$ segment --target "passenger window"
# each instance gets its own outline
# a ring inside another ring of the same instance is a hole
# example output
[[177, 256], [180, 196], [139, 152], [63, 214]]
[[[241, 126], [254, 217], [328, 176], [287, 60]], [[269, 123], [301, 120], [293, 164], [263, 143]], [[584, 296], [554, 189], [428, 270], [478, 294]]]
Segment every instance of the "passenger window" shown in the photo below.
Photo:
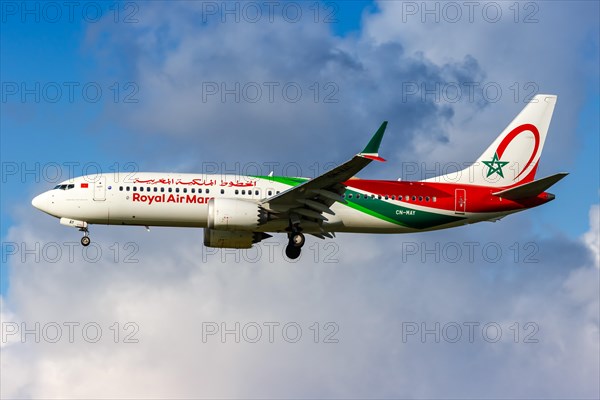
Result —
[[428, 196], [426, 196], [425, 199], [428, 203], [430, 201], [430, 197]]
[[163, 187], [161, 187], [160, 190], [163, 194], [165, 192], [165, 188]]
[[352, 194], [349, 194], [348, 197], [349, 198], [351, 199], [353, 196]]
[[399, 195], [398, 198], [399, 201], [402, 201], [403, 198], [402, 195]]
[[421, 196], [419, 196], [419, 201], [422, 201], [423, 199], [423, 197]]
[[177, 187], [175, 190], [176, 193], [179, 193], [180, 191], [179, 187], [178, 189]]
[[412, 201], [415, 201], [416, 200], [416, 196], [412, 196], [411, 200], [412, 198]]
[[392, 195], [391, 199], [392, 197], [392, 200], [396, 200], [396, 199], [395, 195]]
[[119, 188], [119, 191], [123, 191], [123, 187], [121, 185]]
[[192, 194], [196, 193], [195, 192], [195, 188], [192, 188], [191, 191]]
[[236, 189], [235, 191], [235, 195], [238, 195], [239, 194], [239, 190]]
[[358, 193], [356, 196], [357, 199], [360, 199], [361, 197], [360, 193], [359, 195]]
[[134, 192], [137, 191], [137, 187], [133, 187], [132, 189]]
[[187, 188], [184, 188], [183, 191], [183, 193], [187, 193]]
[[276, 194], [279, 194], [280, 192], [281, 191], [277, 191]]
[[152, 190], [151, 187], [147, 187], [146, 190], [148, 192], [150, 192]]
[[259, 191], [257, 189], [255, 192], [255, 195], [259, 196], [257, 195], [259, 195]]
[[389, 198], [389, 196], [387, 195], [385, 195], [385, 200], [388, 200]]
[[206, 189], [205, 193], [208, 194], [209, 193], [209, 189]]
[[269, 190], [268, 192], [268, 196], [272, 196], [272, 191]]
[[200, 194], [202, 193], [202, 189], [199, 188], [198, 191], [199, 195]]
[[158, 191], [158, 188], [156, 187], [155, 186], [153, 191], [156, 192]]
[[130, 191], [130, 187], [128, 185], [126, 188], [126, 191]]
[[244, 191], [243, 189], [241, 192], [242, 195], [245, 195], [246, 193], [245, 189]]
[[378, 199], [381, 200], [382, 198], [382, 196], [380, 195], [378, 195]]
[[169, 194], [170, 193], [172, 193], [172, 189], [170, 186], [168, 189]]
[[224, 189], [221, 189], [220, 192], [222, 194], [226, 193], [225, 192]]
[[432, 197], [432, 201], [435, 202], [437, 201], [437, 199], [434, 195], [434, 197]]

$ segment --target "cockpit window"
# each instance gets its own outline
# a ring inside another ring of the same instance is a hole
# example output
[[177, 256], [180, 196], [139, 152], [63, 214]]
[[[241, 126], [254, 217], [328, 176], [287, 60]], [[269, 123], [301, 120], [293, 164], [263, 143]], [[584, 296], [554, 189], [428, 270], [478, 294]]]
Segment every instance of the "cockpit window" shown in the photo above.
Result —
[[73, 184], [63, 184], [59, 185], [56, 185], [53, 189], [65, 190], [69, 190], [74, 188], [76, 186]]

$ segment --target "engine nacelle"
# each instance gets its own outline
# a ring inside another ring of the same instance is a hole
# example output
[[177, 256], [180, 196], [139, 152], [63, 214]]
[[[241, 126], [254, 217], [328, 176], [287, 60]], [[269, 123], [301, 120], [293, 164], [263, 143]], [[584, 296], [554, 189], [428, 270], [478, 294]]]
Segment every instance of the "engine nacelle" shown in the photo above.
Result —
[[208, 216], [207, 224], [209, 229], [228, 231], [251, 231], [258, 227], [258, 225], [265, 222], [268, 214], [256, 203], [250, 201], [234, 199], [214, 198], [209, 200], [208, 205]]
[[208, 247], [242, 249], [251, 248], [254, 243], [257, 243], [266, 238], [271, 237], [271, 235], [261, 232], [239, 231], [233, 231], [217, 230], [206, 228], [204, 230], [204, 245]]

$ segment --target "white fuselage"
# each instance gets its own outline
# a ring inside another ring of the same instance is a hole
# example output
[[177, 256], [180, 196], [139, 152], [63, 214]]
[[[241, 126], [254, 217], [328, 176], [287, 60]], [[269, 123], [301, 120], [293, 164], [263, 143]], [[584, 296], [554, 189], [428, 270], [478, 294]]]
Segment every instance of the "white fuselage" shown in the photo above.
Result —
[[[82, 176], [62, 183], [68, 187], [64, 189], [56, 188], [40, 194], [32, 201], [35, 207], [55, 217], [84, 221], [90, 224], [188, 227], [207, 228], [208, 205], [210, 198], [229, 198], [257, 202], [289, 189], [290, 185], [267, 179], [228, 175], [208, 175], [161, 173], [115, 173], [98, 176]], [[391, 233], [412, 232], [416, 230], [373, 217], [340, 203], [334, 203], [331, 208], [335, 215], [327, 215], [328, 220], [323, 222], [322, 229], [331, 232]], [[274, 220], [258, 227], [255, 231], [264, 232], [282, 232], [289, 225], [287, 220]], [[462, 225], [495, 216], [476, 214], [459, 222], [445, 225], [444, 228]], [[305, 232], [322, 231], [319, 225], [309, 223], [304, 225]], [[419, 205], [412, 205], [418, 209]]]

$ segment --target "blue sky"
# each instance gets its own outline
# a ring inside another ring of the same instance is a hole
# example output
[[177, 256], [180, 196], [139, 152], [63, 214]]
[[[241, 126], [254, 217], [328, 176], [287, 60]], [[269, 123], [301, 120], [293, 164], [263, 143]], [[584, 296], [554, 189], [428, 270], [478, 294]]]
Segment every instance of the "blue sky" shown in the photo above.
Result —
[[[1, 136], [1, 156], [4, 167], [3, 172], [1, 207], [2, 237], [6, 236], [8, 230], [14, 222], [11, 211], [15, 205], [22, 204], [38, 192], [52, 186], [58, 179], [56, 165], [60, 167], [61, 180], [67, 179], [70, 168], [79, 176], [86, 165], [93, 169], [97, 165], [106, 170], [116, 163], [120, 165], [130, 162], [131, 158], [123, 159], [123, 147], [113, 145], [121, 132], [120, 127], [111, 125], [110, 121], [98, 121], [107, 102], [114, 101], [114, 90], [110, 81], [99, 81], [94, 77], [93, 64], [85, 50], [85, 32], [89, 25], [81, 16], [69, 19], [66, 12], [58, 23], [49, 22], [41, 10], [38, 16], [40, 23], [35, 20], [36, 15], [20, 16], [21, 7], [16, 15], [5, 15], [1, 27], [2, 31], [1, 44], [2, 52], [1, 79], [3, 83], [2, 115], [0, 124]], [[82, 90], [83, 85], [98, 82], [103, 92], [98, 101], [94, 102], [96, 96], [92, 91], [87, 99]], [[10, 282], [3, 256], [0, 289], [0, 293], [5, 294]], [[36, 93], [21, 97], [22, 85]], [[18, 87], [18, 94], [11, 94], [15, 83]], [[54, 89], [57, 85], [60, 89], [60, 95]], [[69, 98], [72, 87], [73, 98]], [[35, 3], [29, 3], [33, 9]]]
[[[34, 321], [43, 313], [62, 320], [136, 315], [159, 332], [152, 315], [184, 325], [182, 338], [170, 354], [167, 346], [155, 346], [172, 365], [170, 385], [154, 388], [161, 394], [196, 395], [195, 388], [178, 383], [178, 365], [201, 369], [188, 355], [208, 353], [215, 358], [243, 361], [267, 357], [266, 370], [283, 374], [272, 395], [363, 397], [483, 397], [565, 397], [597, 397], [597, 387], [568, 369], [584, 364], [593, 377], [599, 368], [585, 354], [595, 354], [585, 333], [597, 327], [597, 292], [585, 285], [598, 277], [584, 238], [594, 238], [589, 213], [600, 202], [598, 2], [539, 2], [534, 24], [515, 23], [506, 2], [502, 21], [421, 22], [419, 12], [406, 14], [413, 2], [348, 1], [319, 3], [320, 17], [334, 10], [336, 23], [313, 23], [313, 8], [306, 2], [302, 21], [221, 23], [213, 14], [205, 24], [199, 2], [136, 2], [110, 3], [82, 2], [70, 21], [65, 12], [57, 23], [41, 3], [3, 2], [0, 29], [0, 79], [2, 83], [0, 118], [2, 268], [0, 272], [0, 295], [10, 314]], [[133, 229], [94, 227], [99, 243], [138, 243], [142, 262], [133, 266], [120, 263], [24, 263], [7, 253], [8, 245], [33, 246], [51, 241], [78, 240], [78, 234], [29, 206], [32, 197], [57, 183], [43, 179], [59, 166], [65, 180], [71, 164], [75, 175], [136, 165], [141, 171], [200, 171], [204, 162], [296, 162], [308, 172], [314, 163], [343, 162], [384, 119], [391, 121], [381, 152], [389, 163], [362, 171], [361, 177], [400, 178], [402, 162], [472, 162], [524, 105], [522, 96], [515, 103], [509, 94], [492, 104], [478, 91], [475, 102], [463, 98], [458, 102], [401, 100], [404, 82], [497, 82], [508, 94], [513, 81], [522, 89], [533, 81], [541, 92], [557, 93], [559, 97], [538, 174], [571, 173], [551, 190], [557, 200], [495, 224], [406, 238], [360, 235], [339, 238], [341, 262], [332, 267], [304, 262], [296, 266], [269, 263], [226, 265], [213, 261], [200, 265], [201, 231], [155, 230], [145, 236]], [[296, 371], [286, 369], [278, 353], [297, 361], [298, 367], [312, 362], [286, 347], [267, 354], [253, 348], [242, 354], [186, 345], [203, 313], [215, 306], [211, 318], [265, 315], [265, 309], [284, 319], [321, 317], [345, 320], [347, 347], [325, 349], [326, 359], [308, 352], [351, 393], [318, 376], [303, 382], [314, 389], [304, 391], [293, 383]], [[431, 321], [446, 315], [464, 319], [538, 321], [544, 342], [537, 349], [506, 347], [503, 359], [488, 347], [395, 347], [393, 335], [399, 333], [395, 314]], [[401, 264], [401, 243], [411, 239], [427, 244], [475, 240], [537, 244], [541, 263], [533, 265], [519, 263], [435, 265], [410, 260]], [[337, 84], [336, 103], [312, 102], [202, 102], [201, 83], [208, 81], [297, 81], [309, 94], [312, 82]], [[209, 391], [207, 397], [260, 396], [261, 378], [248, 369], [236, 369], [240, 391]], [[556, 351], [565, 371], [547, 367], [525, 372], [511, 390], [505, 388], [511, 372], [530, 360], [544, 360]], [[44, 387], [33, 373], [15, 380], [15, 393], [29, 397], [42, 387], [56, 395], [84, 396], [60, 386]], [[108, 376], [122, 392], [140, 397], [144, 387]], [[425, 360], [436, 360], [431, 378], [447, 391], [428, 388]], [[103, 17], [95, 22], [86, 21], [80, 9], [96, 10], [100, 3]], [[35, 347], [26, 360], [54, 360], [54, 355]], [[203, 372], [215, 382], [226, 378], [221, 365]], [[389, 327], [386, 333], [374, 337], [364, 321]], [[393, 379], [414, 381], [411, 390], [383, 384]], [[479, 374], [481, 385], [465, 391], [467, 374]], [[547, 392], [532, 389], [526, 378], [535, 383], [556, 382]], [[141, 345], [130, 367], [151, 353]], [[199, 304], [190, 317], [178, 314], [190, 303]], [[416, 368], [404, 370], [399, 357], [404, 353]], [[89, 376], [104, 372], [87, 359]], [[380, 383], [382, 390], [369, 393], [366, 386]], [[148, 344], [167, 338], [148, 334]], [[35, 14], [20, 15], [25, 3]], [[444, 367], [464, 366], [444, 375]], [[347, 358], [354, 353], [367, 364]], [[22, 87], [33, 89], [34, 94], [22, 94]], [[58, 86], [63, 96], [53, 103]], [[130, 12], [136, 22], [125, 23]], [[390, 371], [404, 371], [407, 379]]]

